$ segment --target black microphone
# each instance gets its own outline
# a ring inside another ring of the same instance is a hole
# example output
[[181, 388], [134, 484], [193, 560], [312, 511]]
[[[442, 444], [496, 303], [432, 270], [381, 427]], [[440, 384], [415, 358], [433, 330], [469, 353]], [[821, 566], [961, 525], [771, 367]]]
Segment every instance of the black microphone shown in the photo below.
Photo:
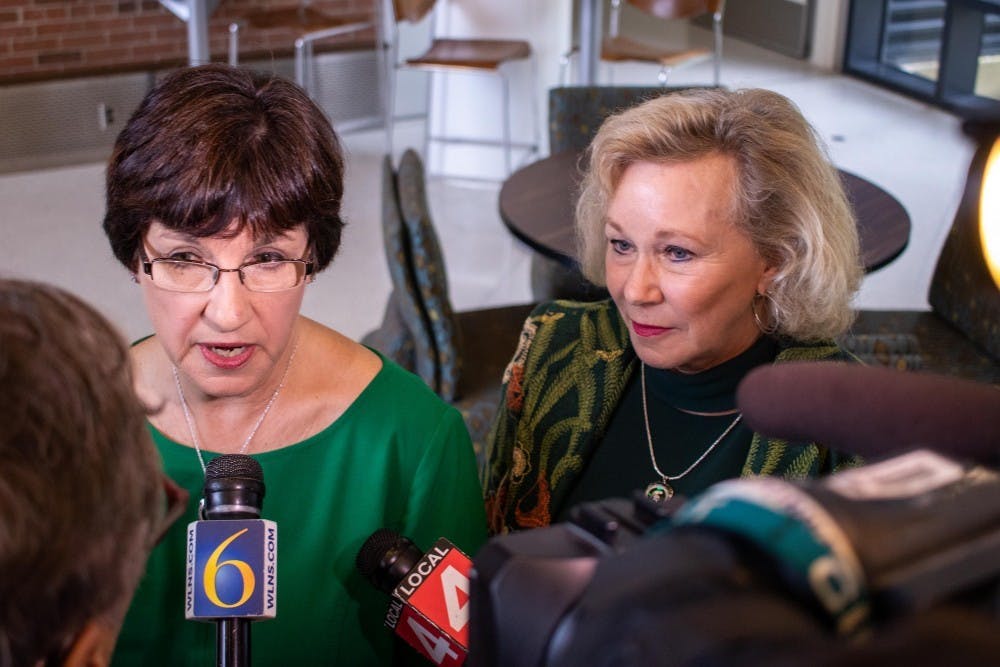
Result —
[[772, 437], [819, 442], [832, 448], [870, 458], [878, 458], [903, 450], [925, 447], [988, 465], [1000, 464], [1000, 390], [994, 386], [947, 376], [831, 362], [792, 362], [758, 367], [748, 373], [737, 389], [736, 399], [746, 424], [755, 431]]
[[265, 488], [262, 468], [256, 460], [247, 455], [234, 454], [217, 457], [207, 464], [203, 496], [199, 509], [200, 520], [188, 525], [185, 615], [188, 620], [207, 620], [217, 622], [217, 666], [222, 667], [247, 667], [251, 664], [250, 620], [276, 617], [277, 549], [277, 528], [275, 522], [260, 519]]
[[411, 540], [385, 528], [376, 531], [364, 542], [357, 555], [356, 566], [360, 574], [380, 590], [392, 596], [384, 624], [424, 657], [437, 665], [457, 666], [463, 663], [468, 653], [469, 575], [472, 564], [468, 556], [445, 538], [438, 539], [429, 551], [423, 553]]

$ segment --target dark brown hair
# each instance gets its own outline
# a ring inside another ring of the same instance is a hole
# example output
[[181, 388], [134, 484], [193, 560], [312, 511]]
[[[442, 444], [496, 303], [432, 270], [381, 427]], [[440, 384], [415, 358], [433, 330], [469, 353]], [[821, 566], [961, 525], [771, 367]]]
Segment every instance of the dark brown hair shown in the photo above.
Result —
[[224, 65], [206, 65], [174, 71], [148, 93], [117, 139], [106, 175], [106, 213], [103, 225], [117, 259], [133, 272], [137, 269], [138, 254], [143, 237], [153, 221], [194, 236], [207, 237], [223, 233], [235, 218], [238, 222], [237, 234], [248, 228], [256, 239], [274, 236], [303, 224], [318, 271], [328, 266], [339, 246], [343, 224], [340, 213], [343, 190], [343, 156], [339, 141], [327, 118], [300, 87], [282, 78]]
[[30, 664], [62, 654], [89, 620], [119, 622], [144, 567], [150, 533], [162, 506], [161, 465], [146, 426], [146, 412], [134, 393], [127, 349], [112, 326], [86, 303], [60, 289], [36, 283], [0, 279], [0, 560], [0, 664]]

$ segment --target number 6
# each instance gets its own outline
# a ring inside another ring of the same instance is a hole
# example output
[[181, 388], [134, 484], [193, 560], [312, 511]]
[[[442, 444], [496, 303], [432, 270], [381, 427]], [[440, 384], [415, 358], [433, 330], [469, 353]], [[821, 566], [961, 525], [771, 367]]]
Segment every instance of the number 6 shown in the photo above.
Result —
[[[255, 588], [255, 577], [250, 565], [244, 561], [231, 559], [219, 562], [222, 552], [237, 538], [249, 530], [245, 528], [230, 536], [215, 549], [206, 563], [203, 575], [203, 584], [206, 596], [215, 605], [224, 608], [237, 608], [251, 598]], [[216, 588], [216, 578], [220, 570], [226, 566], [235, 567], [241, 574], [243, 589], [242, 597], [236, 602], [231, 604], [226, 604], [219, 598]]]

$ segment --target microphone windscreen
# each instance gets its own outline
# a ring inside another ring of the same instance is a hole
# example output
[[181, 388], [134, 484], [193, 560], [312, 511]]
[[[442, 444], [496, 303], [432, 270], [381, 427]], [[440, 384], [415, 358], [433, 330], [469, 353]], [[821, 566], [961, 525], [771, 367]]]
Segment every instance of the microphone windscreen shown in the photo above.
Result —
[[796, 441], [813, 441], [837, 450], [871, 458], [923, 446], [940, 452], [989, 464], [1000, 462], [1000, 387], [947, 376], [833, 362], [792, 362], [758, 367], [748, 373], [737, 389], [737, 403], [749, 428], [766, 436]]
[[242, 454], [226, 454], [213, 459], [206, 464], [202, 503], [200, 512], [203, 519], [243, 519], [260, 518], [265, 490], [262, 467], [253, 457]]
[[362, 545], [357, 554], [355, 564], [359, 573], [375, 587], [390, 595], [395, 587], [423, 555], [419, 548], [409, 539], [388, 528], [381, 528], [372, 533]]
[[241, 454], [228, 454], [217, 457], [206, 464], [205, 475], [206, 480], [212, 480], [224, 478], [243, 478], [263, 482], [263, 471], [261, 465], [252, 456]]

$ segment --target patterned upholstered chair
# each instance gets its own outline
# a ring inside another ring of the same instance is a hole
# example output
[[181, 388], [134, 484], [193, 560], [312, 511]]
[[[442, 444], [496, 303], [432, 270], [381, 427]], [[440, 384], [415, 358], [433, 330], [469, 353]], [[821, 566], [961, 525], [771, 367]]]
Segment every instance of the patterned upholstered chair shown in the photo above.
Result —
[[580, 152], [586, 148], [607, 116], [657, 96], [706, 86], [562, 86], [549, 89], [548, 126], [550, 153], [556, 153], [569, 150]]
[[405, 231], [399, 211], [396, 178], [391, 159], [386, 155], [382, 165], [382, 225], [385, 254], [391, 277], [393, 288], [387, 303], [383, 320], [379, 327], [361, 338], [363, 343], [380, 351], [408, 370], [418, 374], [430, 387], [437, 387], [437, 374], [436, 357], [426, 316], [419, 304], [419, 299], [410, 259], [409, 240]]
[[978, 221], [979, 196], [982, 172], [990, 147], [988, 141], [973, 157], [963, 197], [937, 263], [929, 291], [930, 311], [860, 311], [856, 322], [843, 342], [848, 347], [882, 345], [884, 355], [895, 361], [892, 365], [914, 368], [1000, 385], [1000, 291], [991, 278], [981, 248]]
[[[529, 304], [456, 312], [451, 305], [443, 255], [427, 203], [424, 168], [418, 154], [408, 149], [402, 156], [395, 180], [399, 216], [407, 261], [407, 270], [401, 271], [391, 265], [400, 264], [398, 257], [387, 249], [394, 287], [391, 301], [396, 301], [399, 314], [420, 310], [420, 317], [403, 316], [399, 317], [414, 336], [416, 368], [425, 368], [432, 362], [434, 370], [431, 377], [419, 373], [442, 398], [456, 406], [462, 413], [472, 438], [478, 460], [482, 465], [486, 437], [499, 402], [502, 374], [515, 349], [521, 328], [534, 304]], [[384, 216], [384, 221], [393, 222], [392, 216]], [[364, 339], [374, 341], [374, 332]], [[384, 325], [391, 323], [388, 314]]]

